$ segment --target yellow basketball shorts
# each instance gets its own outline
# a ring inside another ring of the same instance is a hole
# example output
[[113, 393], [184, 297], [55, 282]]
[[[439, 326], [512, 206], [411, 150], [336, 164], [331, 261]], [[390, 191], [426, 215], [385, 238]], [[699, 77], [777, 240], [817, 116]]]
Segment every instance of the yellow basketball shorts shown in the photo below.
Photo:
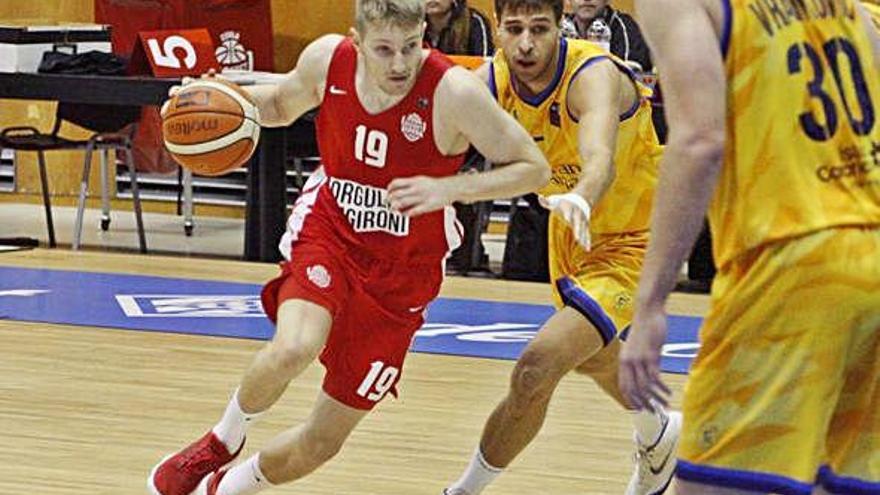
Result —
[[720, 270], [713, 284], [711, 309], [700, 334], [702, 346], [689, 375], [683, 406], [684, 420], [677, 477], [692, 482], [764, 493], [809, 495], [816, 486], [823, 486], [830, 494], [880, 494], [880, 288], [880, 229], [854, 227], [823, 230], [806, 236], [757, 248]]
[[593, 236], [591, 251], [586, 251], [575, 239], [568, 223], [559, 214], [553, 213], [550, 218], [548, 235], [549, 249], [549, 267], [556, 307], [570, 306], [586, 317], [600, 333], [606, 346], [621, 333], [627, 330], [632, 320], [634, 298], [648, 242], [648, 231]]

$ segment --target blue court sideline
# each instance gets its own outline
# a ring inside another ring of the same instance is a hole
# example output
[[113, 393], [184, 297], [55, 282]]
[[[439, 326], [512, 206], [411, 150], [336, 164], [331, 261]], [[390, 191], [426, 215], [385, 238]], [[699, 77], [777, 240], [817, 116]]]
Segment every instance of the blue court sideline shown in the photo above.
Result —
[[[168, 332], [266, 340], [272, 336], [273, 327], [263, 314], [259, 300], [260, 285], [127, 275], [0, 267], [0, 319], [151, 331]], [[418, 352], [505, 359], [515, 359], [540, 326], [553, 313], [553, 308], [546, 305], [440, 298], [429, 307], [426, 324], [414, 340], [412, 350]], [[701, 320], [694, 317], [670, 316], [670, 337], [664, 350], [663, 371], [685, 373], [697, 349], [697, 330]]]

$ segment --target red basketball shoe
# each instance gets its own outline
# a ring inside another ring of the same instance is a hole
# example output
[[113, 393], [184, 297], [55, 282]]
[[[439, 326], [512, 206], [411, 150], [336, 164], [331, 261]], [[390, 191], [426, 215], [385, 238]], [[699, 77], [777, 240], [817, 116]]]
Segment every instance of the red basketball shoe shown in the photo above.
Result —
[[230, 453], [225, 445], [210, 431], [201, 438], [179, 452], [166, 457], [152, 470], [148, 479], [148, 488], [153, 495], [188, 495], [198, 486], [200, 481], [207, 475], [224, 467], [236, 458], [242, 450], [244, 442], [235, 453]]

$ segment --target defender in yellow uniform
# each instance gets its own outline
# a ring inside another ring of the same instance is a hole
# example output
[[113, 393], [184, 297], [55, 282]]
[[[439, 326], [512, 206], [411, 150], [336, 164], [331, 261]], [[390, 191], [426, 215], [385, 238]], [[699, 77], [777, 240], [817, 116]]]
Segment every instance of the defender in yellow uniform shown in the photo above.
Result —
[[632, 337], [622, 355], [621, 379], [624, 390], [636, 405], [662, 395], [656, 367], [665, 330], [662, 307], [676, 273], [698, 231], [702, 212], [708, 207], [718, 274], [712, 288], [712, 306], [701, 332], [702, 347], [693, 366], [684, 401], [684, 425], [678, 466], [679, 494], [777, 493], [782, 494], [880, 494], [880, 122], [880, 38], [857, 0], [790, 2], [739, 0], [639, 0], [639, 11], [664, 12], [662, 20], [642, 16], [662, 74], [671, 132], [653, 219], [651, 245], [639, 289]]
[[[488, 419], [478, 450], [463, 477], [447, 489], [449, 495], [476, 495], [525, 448], [541, 427], [548, 403], [559, 380], [573, 369], [588, 375], [627, 410], [631, 408], [618, 390], [617, 361], [621, 344], [619, 338], [632, 320], [634, 296], [648, 240], [649, 222], [661, 150], [651, 118], [650, 94], [623, 63], [591, 42], [561, 38], [558, 28], [563, 0], [497, 0], [496, 5], [501, 50], [479, 71], [498, 101], [530, 133], [552, 166], [552, 182], [538, 193], [552, 210], [549, 229], [550, 274], [558, 312], [552, 316], [525, 350], [514, 368], [509, 393]], [[662, 492], [670, 482], [675, 466], [674, 450], [680, 426], [680, 414], [660, 409], [655, 413], [644, 412], [634, 415], [639, 463], [627, 489], [627, 495], [648, 495]]]

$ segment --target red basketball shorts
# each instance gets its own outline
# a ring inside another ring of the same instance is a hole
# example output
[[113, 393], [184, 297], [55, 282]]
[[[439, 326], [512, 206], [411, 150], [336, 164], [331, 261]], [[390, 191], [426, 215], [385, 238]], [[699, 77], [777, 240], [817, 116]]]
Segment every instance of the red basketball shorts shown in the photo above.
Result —
[[438, 294], [444, 276], [440, 260], [427, 264], [398, 261], [379, 260], [345, 250], [332, 244], [311, 239], [293, 243], [291, 261], [282, 264], [282, 274], [265, 285], [262, 294], [263, 306], [270, 319], [276, 321], [278, 307], [288, 299], [300, 299], [315, 303], [327, 309], [333, 317], [332, 327], [320, 359], [326, 370], [323, 388], [328, 395], [351, 407], [367, 410], [371, 409], [390, 392], [397, 396], [396, 385], [400, 379], [404, 360], [415, 332], [423, 325], [425, 308]]

